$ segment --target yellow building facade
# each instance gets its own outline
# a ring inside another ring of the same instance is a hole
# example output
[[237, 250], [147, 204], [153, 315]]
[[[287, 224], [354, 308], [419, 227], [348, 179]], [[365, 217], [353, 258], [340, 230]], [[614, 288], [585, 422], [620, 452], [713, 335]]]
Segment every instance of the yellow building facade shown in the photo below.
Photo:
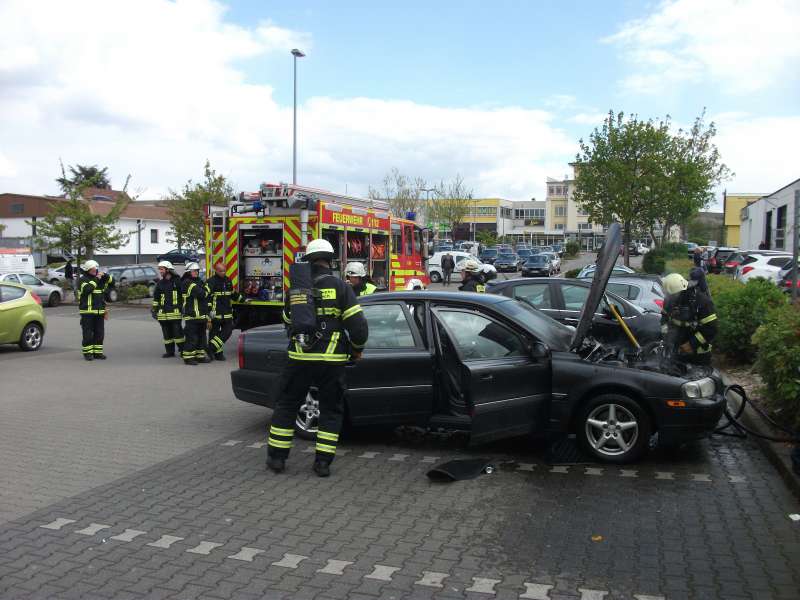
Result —
[[748, 193], [728, 193], [725, 191], [723, 197], [723, 204], [725, 240], [724, 241], [725, 245], [732, 247], [740, 247], [741, 210], [746, 206], [762, 198], [765, 194]]

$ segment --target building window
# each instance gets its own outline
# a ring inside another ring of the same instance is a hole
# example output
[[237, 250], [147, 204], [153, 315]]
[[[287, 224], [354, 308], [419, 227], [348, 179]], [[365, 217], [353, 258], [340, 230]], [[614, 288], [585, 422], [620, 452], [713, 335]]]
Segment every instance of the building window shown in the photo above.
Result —
[[785, 235], [786, 215], [787, 207], [786, 205], [778, 207], [776, 216], [775, 245], [776, 249], [784, 249], [785, 241]]
[[562, 223], [558, 223], [554, 225], [554, 229], [559, 231], [563, 231], [565, 227], [566, 226]]
[[562, 217], [566, 216], [566, 207], [564, 206], [556, 206], [555, 209], [555, 213], [554, 213], [556, 217]]
[[578, 229], [581, 230], [590, 230], [594, 227], [592, 223], [578, 223]]
[[22, 203], [13, 203], [15, 204], [11, 204], [10, 209], [12, 214], [22, 214], [24, 211], [24, 204]]
[[158, 229], [151, 229], [150, 232], [150, 241], [153, 245], [158, 243]]
[[589, 216], [588, 213], [579, 206], [578, 205], [577, 211], [577, 215], [580, 216], [584, 217]]

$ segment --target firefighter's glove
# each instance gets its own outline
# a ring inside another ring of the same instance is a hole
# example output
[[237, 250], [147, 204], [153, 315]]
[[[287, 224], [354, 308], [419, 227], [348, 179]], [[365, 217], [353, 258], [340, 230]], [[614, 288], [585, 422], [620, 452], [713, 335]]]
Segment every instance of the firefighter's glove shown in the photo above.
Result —
[[683, 352], [689, 354], [693, 353], [693, 348], [689, 342], [685, 342], [685, 343], [681, 345], [679, 349]]
[[356, 361], [360, 360], [362, 356], [362, 352], [360, 351], [353, 350], [351, 353], [351, 360], [355, 362]]

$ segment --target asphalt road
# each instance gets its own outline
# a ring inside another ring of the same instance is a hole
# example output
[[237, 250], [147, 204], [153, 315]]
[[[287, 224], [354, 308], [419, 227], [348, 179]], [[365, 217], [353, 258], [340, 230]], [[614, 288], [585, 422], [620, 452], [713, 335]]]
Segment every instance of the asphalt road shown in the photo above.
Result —
[[[160, 330], [144, 308], [114, 308], [108, 326], [106, 362], [84, 363], [79, 352], [79, 328], [74, 306], [47, 310], [48, 329], [41, 352], [24, 354], [11, 347], [0, 350], [0, 531], [0, 598], [519, 598], [601, 600], [796, 599], [800, 583], [800, 523], [790, 519], [800, 506], [755, 444], [722, 436], [674, 451], [657, 450], [637, 464], [622, 468], [593, 464], [550, 465], [543, 447], [522, 439], [469, 450], [460, 436], [380, 429], [356, 432], [344, 441], [330, 480], [311, 474], [311, 445], [298, 440], [284, 476], [264, 472], [264, 430], [271, 412], [233, 399], [228, 372], [234, 367], [235, 338], [228, 342], [229, 362], [193, 367], [161, 358]], [[487, 457], [497, 468], [493, 473], [453, 484], [432, 484], [424, 475], [439, 460], [469, 456]]]

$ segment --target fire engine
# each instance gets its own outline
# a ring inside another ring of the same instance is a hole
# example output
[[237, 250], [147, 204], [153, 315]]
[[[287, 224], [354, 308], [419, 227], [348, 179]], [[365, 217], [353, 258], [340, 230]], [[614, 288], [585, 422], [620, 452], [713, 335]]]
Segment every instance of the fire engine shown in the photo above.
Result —
[[222, 263], [229, 278], [245, 300], [235, 305], [238, 325], [243, 329], [258, 325], [280, 322], [280, 311], [289, 287], [289, 266], [303, 256], [306, 245], [311, 239], [323, 237], [334, 247], [333, 272], [341, 277], [348, 262], [358, 261], [363, 263], [372, 282], [380, 289], [403, 289], [409, 279], [416, 278], [428, 285], [425, 263], [427, 248], [422, 229], [414, 222], [412, 213], [406, 219], [393, 216], [386, 201], [359, 198], [291, 184], [261, 184], [259, 192], [241, 193], [226, 206], [207, 206], [205, 222], [205, 243], [206, 271], [210, 276], [216, 263]]

